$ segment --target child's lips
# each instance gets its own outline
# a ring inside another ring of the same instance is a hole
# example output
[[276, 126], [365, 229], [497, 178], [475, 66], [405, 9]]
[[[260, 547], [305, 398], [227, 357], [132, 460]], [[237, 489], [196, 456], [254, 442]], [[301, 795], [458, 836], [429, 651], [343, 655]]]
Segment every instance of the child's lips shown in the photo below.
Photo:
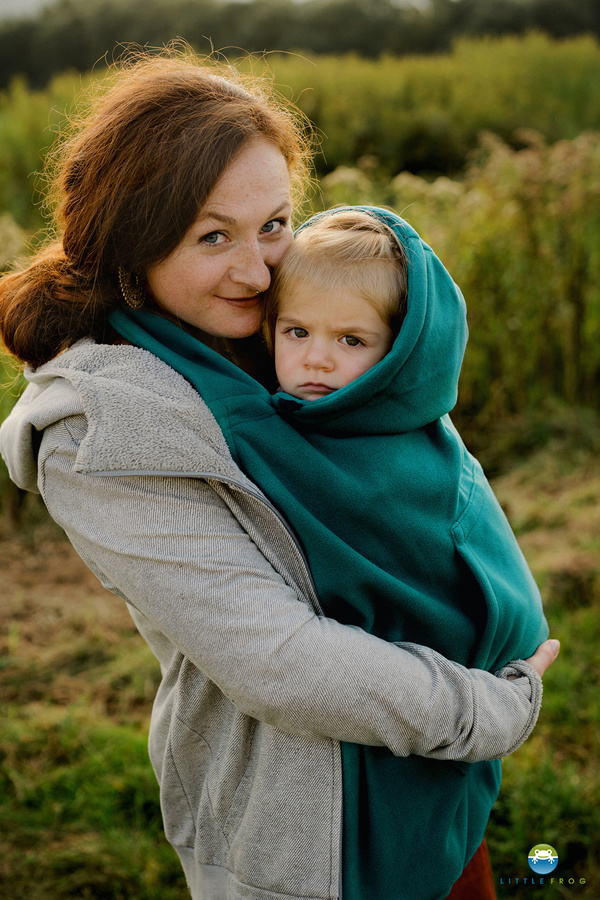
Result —
[[309, 391], [315, 393], [328, 394], [333, 392], [337, 389], [321, 383], [311, 383], [304, 383], [299, 386], [302, 390]]

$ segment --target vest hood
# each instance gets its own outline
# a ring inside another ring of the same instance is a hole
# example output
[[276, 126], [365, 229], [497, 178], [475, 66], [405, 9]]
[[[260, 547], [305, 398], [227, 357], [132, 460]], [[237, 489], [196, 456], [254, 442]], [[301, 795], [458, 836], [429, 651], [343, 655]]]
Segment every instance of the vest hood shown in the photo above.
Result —
[[438, 257], [407, 222], [393, 212], [377, 207], [359, 206], [337, 208], [314, 216], [301, 226], [300, 230], [309, 227], [317, 219], [351, 209], [360, 209], [380, 219], [391, 228], [405, 252], [408, 266], [408, 290], [406, 315], [392, 348], [385, 358], [355, 381], [332, 394], [312, 401], [302, 401], [283, 393], [275, 395], [274, 401], [282, 411], [292, 413], [298, 425], [315, 426], [322, 432], [350, 435], [357, 431], [373, 433], [404, 432], [415, 430], [445, 415], [456, 405], [459, 376], [468, 334], [465, 303], [462, 293]]

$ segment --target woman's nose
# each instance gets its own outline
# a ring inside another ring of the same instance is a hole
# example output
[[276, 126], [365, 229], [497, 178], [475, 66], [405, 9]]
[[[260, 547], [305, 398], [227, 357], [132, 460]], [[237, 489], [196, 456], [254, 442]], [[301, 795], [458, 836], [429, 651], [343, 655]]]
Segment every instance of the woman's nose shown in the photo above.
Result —
[[267, 250], [257, 243], [243, 246], [229, 274], [232, 282], [249, 287], [252, 292], [262, 293], [269, 287], [271, 280], [271, 269], [266, 260]]

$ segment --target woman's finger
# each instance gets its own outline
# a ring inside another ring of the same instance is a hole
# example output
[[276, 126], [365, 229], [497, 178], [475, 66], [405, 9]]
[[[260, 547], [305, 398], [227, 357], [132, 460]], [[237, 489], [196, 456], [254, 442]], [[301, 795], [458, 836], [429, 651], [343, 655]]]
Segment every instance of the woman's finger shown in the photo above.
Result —
[[537, 672], [541, 677], [548, 667], [554, 662], [558, 655], [560, 648], [560, 642], [554, 638], [541, 644], [533, 655], [525, 661], [531, 665]]

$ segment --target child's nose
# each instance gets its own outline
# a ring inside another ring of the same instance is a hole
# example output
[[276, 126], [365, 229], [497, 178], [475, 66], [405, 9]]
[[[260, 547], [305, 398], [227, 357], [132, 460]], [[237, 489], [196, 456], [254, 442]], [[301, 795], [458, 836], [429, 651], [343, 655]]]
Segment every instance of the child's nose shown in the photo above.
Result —
[[318, 341], [311, 341], [307, 347], [305, 357], [305, 366], [310, 369], [320, 369], [329, 371], [334, 367], [333, 358], [326, 344]]

